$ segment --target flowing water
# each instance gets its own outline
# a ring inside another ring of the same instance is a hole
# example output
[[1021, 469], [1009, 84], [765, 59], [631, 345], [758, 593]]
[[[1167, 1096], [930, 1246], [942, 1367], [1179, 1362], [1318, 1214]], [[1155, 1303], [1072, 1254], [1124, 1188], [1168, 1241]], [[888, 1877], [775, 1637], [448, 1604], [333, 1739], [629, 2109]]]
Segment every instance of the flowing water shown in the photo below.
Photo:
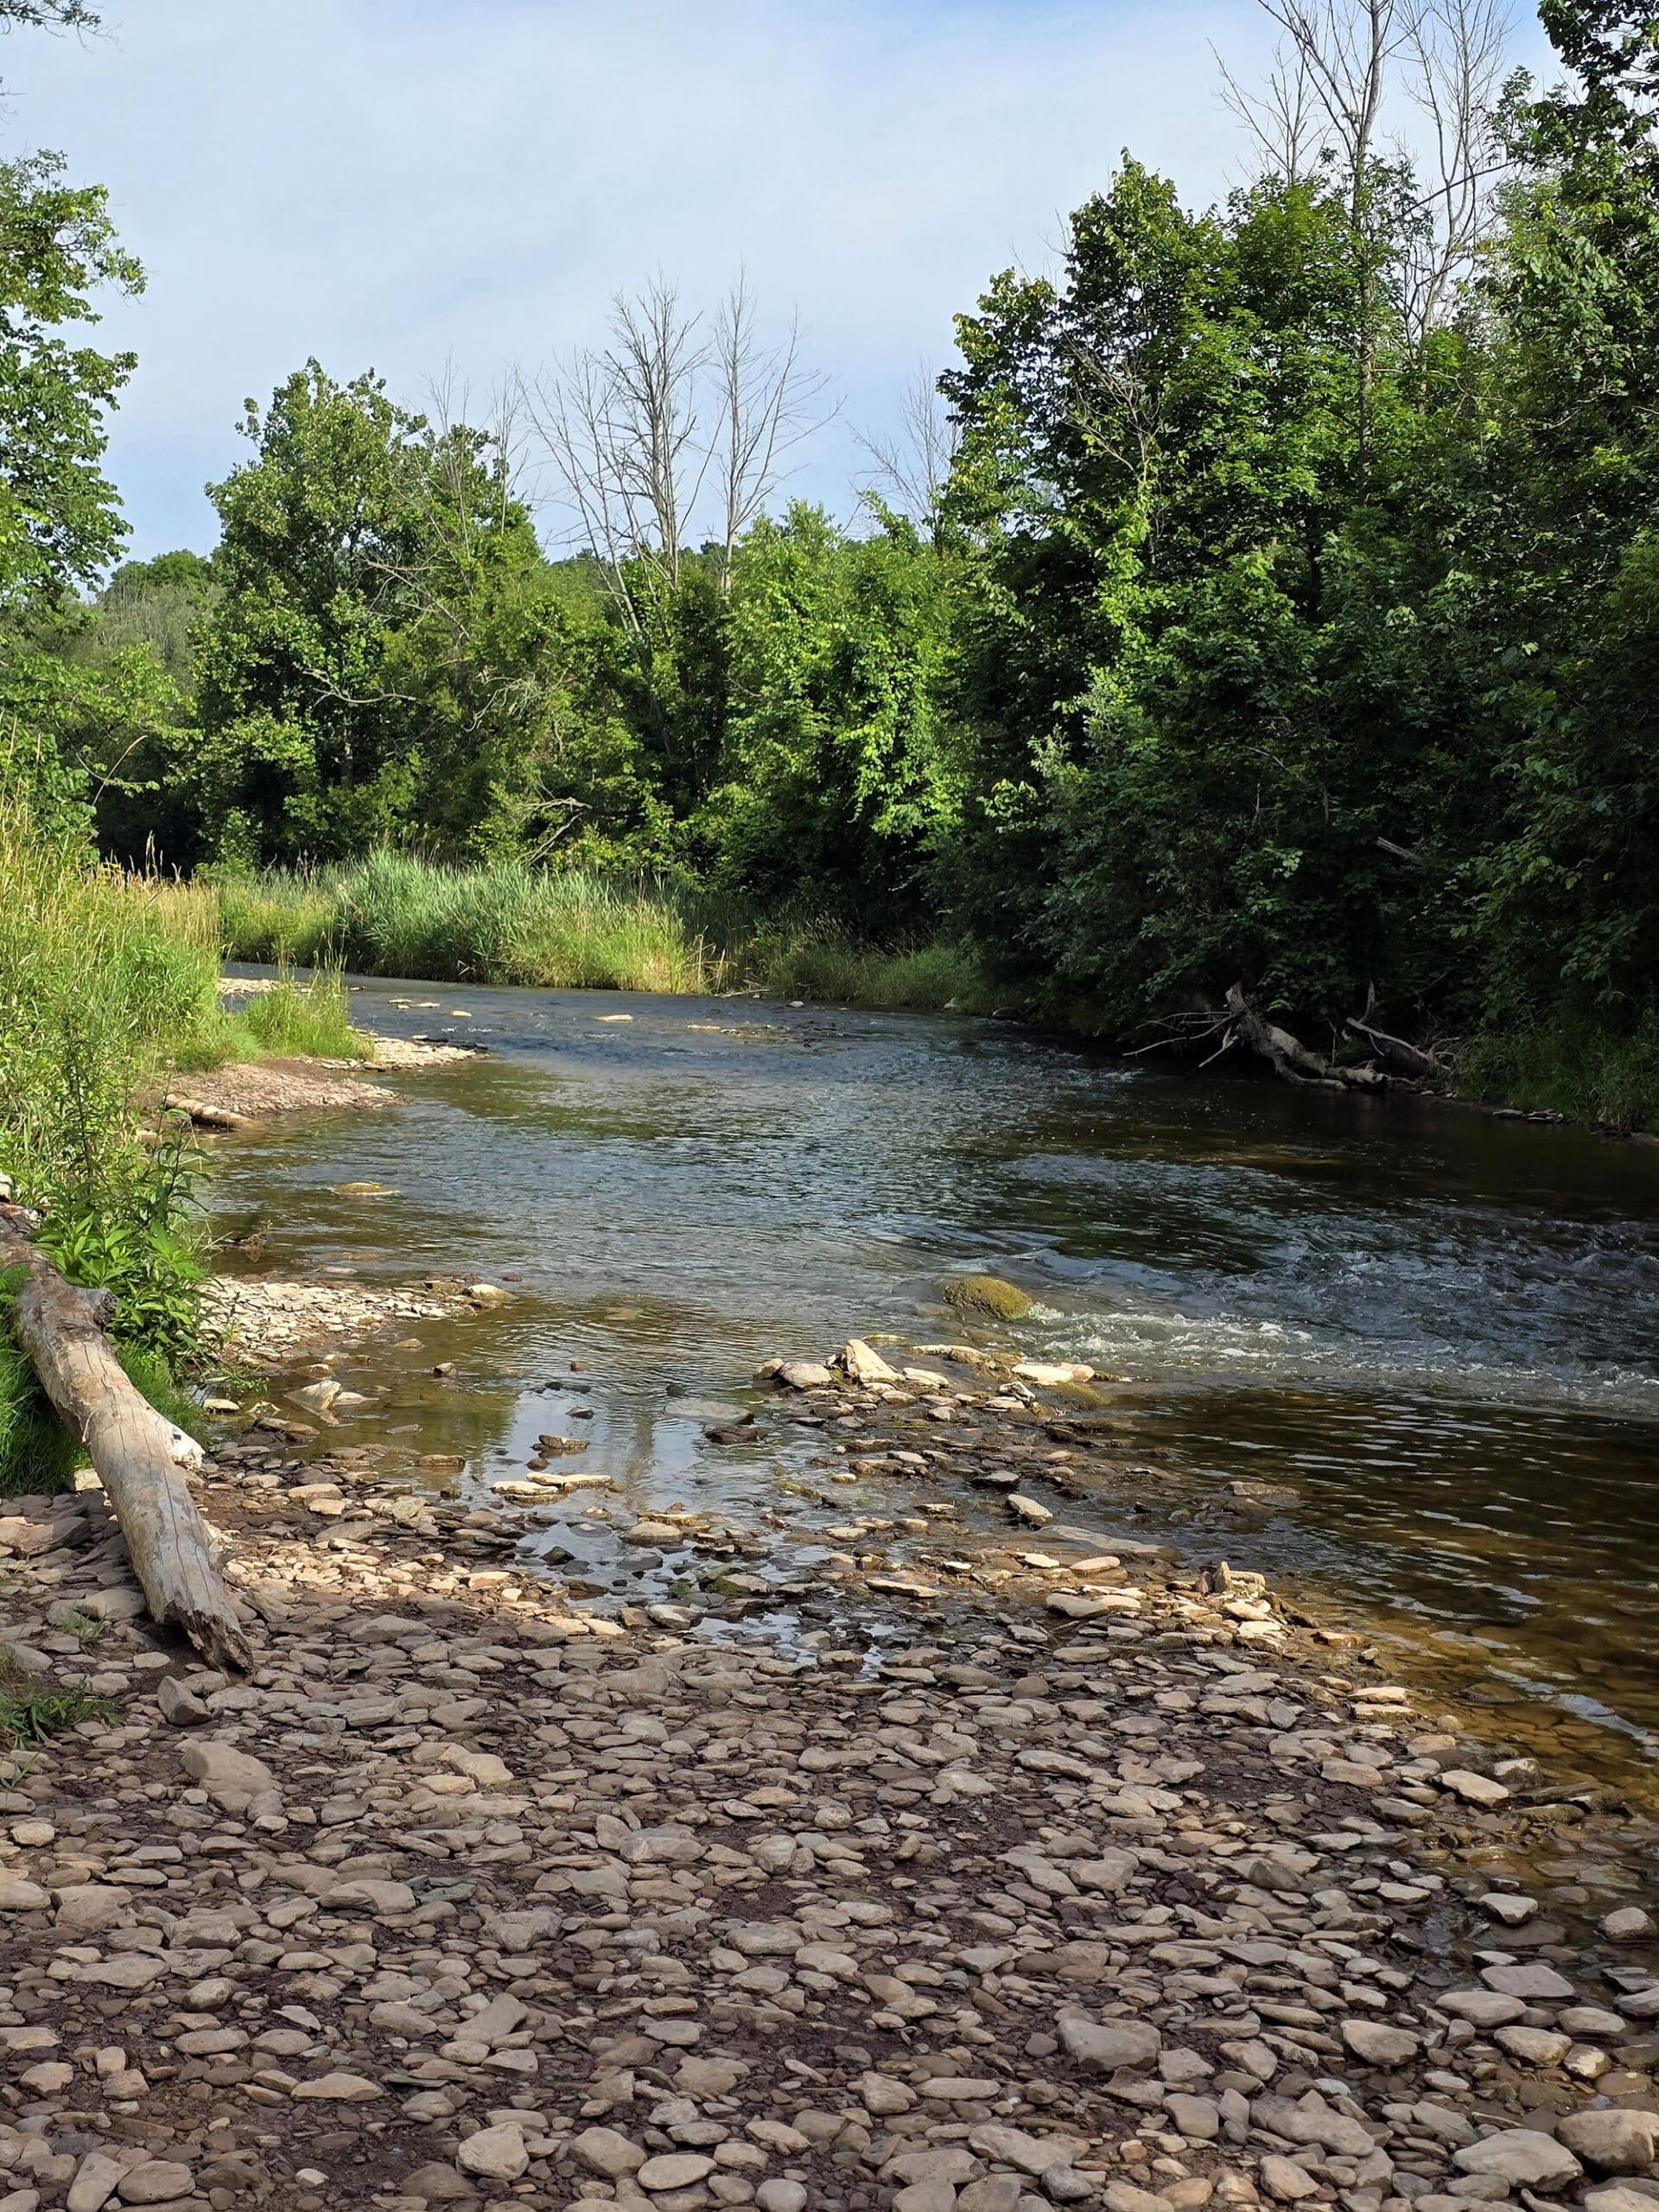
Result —
[[[967, 1268], [1007, 1275], [1039, 1301], [1012, 1336], [1026, 1355], [1084, 1358], [1103, 1373], [1123, 1422], [1114, 1447], [1160, 1476], [1125, 1499], [1117, 1528], [1213, 1559], [1221, 1525], [1230, 1560], [1306, 1589], [1500, 1716], [1511, 1740], [1551, 1745], [1650, 1795], [1659, 1766], [1659, 1149], [1427, 1103], [1299, 1092], [1268, 1081], [1192, 1079], [1103, 1058], [989, 1022], [647, 996], [370, 983], [353, 998], [359, 1021], [391, 1035], [447, 1033], [490, 1047], [488, 1058], [397, 1078], [401, 1111], [282, 1124], [218, 1147], [213, 1199], [227, 1237], [257, 1226], [257, 1273], [349, 1269], [369, 1285], [429, 1271], [511, 1280], [517, 1302], [489, 1319], [422, 1328], [423, 1353], [366, 1356], [385, 1395], [349, 1432], [467, 1452], [476, 1480], [520, 1468], [537, 1432], [585, 1416], [591, 1457], [643, 1504], [760, 1505], [811, 1436], [721, 1450], [702, 1433], [719, 1406], [756, 1403], [750, 1373], [769, 1354], [818, 1355], [854, 1332], [925, 1341], [963, 1333], [938, 1306], [940, 1282]], [[1241, 1478], [1287, 1493], [1238, 1517], [1229, 1485]], [[385, 1184], [378, 1200], [339, 1187]]]

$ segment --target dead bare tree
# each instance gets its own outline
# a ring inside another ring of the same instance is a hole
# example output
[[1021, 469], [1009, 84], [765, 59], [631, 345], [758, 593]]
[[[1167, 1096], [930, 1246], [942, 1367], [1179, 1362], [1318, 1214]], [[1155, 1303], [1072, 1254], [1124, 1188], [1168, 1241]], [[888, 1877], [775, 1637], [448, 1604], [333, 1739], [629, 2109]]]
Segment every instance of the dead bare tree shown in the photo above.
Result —
[[1362, 478], [1369, 472], [1379, 270], [1372, 198], [1378, 130], [1391, 66], [1410, 39], [1410, 0], [1259, 0], [1259, 3], [1287, 35], [1291, 54], [1302, 70], [1313, 109], [1340, 162], [1357, 247], [1357, 344], [1358, 378], [1357, 463]]
[[1313, 93], [1306, 57], [1294, 41], [1284, 41], [1276, 48], [1261, 90], [1252, 91], [1239, 82], [1218, 52], [1215, 57], [1221, 74], [1223, 102], [1246, 127], [1262, 167], [1293, 185], [1303, 181], [1312, 172], [1319, 153], [1319, 109]]
[[944, 494], [954, 465], [959, 442], [959, 432], [939, 391], [937, 372], [919, 362], [902, 391], [895, 423], [887, 432], [855, 432], [856, 442], [871, 462], [864, 486], [938, 546], [942, 537]]
[[800, 325], [793, 315], [780, 341], [770, 346], [760, 337], [757, 306], [741, 270], [716, 316], [711, 355], [718, 396], [721, 429], [714, 455], [721, 494], [719, 575], [721, 590], [729, 592], [735, 546], [740, 537], [762, 511], [785, 473], [785, 457], [828, 422], [836, 407], [827, 401], [828, 379], [802, 363]]
[[704, 527], [715, 550], [721, 588], [728, 587], [735, 543], [766, 505], [787, 471], [786, 458], [830, 416], [825, 379], [803, 363], [800, 327], [792, 318], [781, 340], [766, 342], [754, 298], [741, 273], [710, 322], [683, 308], [676, 288], [659, 276], [636, 296], [613, 301], [607, 346], [578, 352], [541, 377], [518, 378], [527, 423], [574, 523], [573, 541], [597, 556], [619, 616], [642, 644], [653, 614], [680, 582], [685, 546]]
[[1435, 326], [1492, 224], [1492, 183], [1505, 164], [1497, 158], [1491, 115], [1505, 71], [1510, 13], [1509, 0], [1418, 0], [1411, 20], [1406, 91], [1427, 123], [1428, 188], [1414, 212], [1422, 220], [1408, 238], [1402, 278], [1402, 302], [1409, 334], [1418, 345]]
[[652, 607], [678, 585], [684, 527], [700, 496], [712, 450], [698, 435], [702, 381], [710, 355], [699, 316], [683, 310], [676, 288], [659, 276], [632, 298], [620, 293], [613, 302], [608, 345], [579, 351], [541, 377], [518, 379], [526, 417], [564, 501], [575, 516], [575, 540], [596, 556], [620, 617], [632, 634], [643, 640]]
[[[1511, 0], [1258, 0], [1283, 36], [1262, 92], [1249, 92], [1224, 68], [1224, 96], [1249, 127], [1259, 154], [1290, 181], [1310, 175], [1315, 161], [1332, 163], [1346, 200], [1356, 247], [1356, 342], [1358, 373], [1357, 459], [1362, 475], [1369, 467], [1378, 322], [1384, 283], [1395, 286], [1408, 335], [1418, 343], [1442, 316], [1484, 232], [1490, 210], [1490, 115], [1503, 73]], [[1397, 181], [1417, 164], [1402, 133], [1383, 134], [1401, 101], [1415, 107], [1427, 127], [1428, 189], [1408, 209], [1402, 239]]]

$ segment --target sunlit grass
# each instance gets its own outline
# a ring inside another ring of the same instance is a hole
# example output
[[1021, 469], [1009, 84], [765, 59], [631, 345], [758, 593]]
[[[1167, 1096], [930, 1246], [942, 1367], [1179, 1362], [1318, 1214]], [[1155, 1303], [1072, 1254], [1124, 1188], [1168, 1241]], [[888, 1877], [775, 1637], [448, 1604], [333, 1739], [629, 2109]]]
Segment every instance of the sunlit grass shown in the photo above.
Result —
[[991, 1003], [990, 987], [970, 954], [950, 944], [895, 950], [859, 947], [819, 921], [784, 917], [759, 920], [741, 902], [672, 880], [628, 881], [577, 869], [539, 870], [507, 863], [467, 871], [385, 850], [354, 866], [316, 874], [272, 872], [255, 880], [226, 880], [217, 886], [225, 950], [234, 959], [334, 961], [363, 973], [451, 982], [701, 995], [748, 987], [770, 995], [906, 1011], [982, 1010]]

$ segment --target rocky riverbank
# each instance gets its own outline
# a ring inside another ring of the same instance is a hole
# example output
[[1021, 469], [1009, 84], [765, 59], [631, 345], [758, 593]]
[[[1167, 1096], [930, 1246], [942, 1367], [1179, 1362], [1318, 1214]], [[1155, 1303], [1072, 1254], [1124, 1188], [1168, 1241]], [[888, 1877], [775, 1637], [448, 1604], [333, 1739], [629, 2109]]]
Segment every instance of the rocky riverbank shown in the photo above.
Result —
[[[1620, 1809], [1539, 1773], [1377, 1675], [1357, 1637], [1290, 1618], [1251, 1576], [1185, 1571], [1153, 1550], [1082, 1553], [1050, 1516], [1035, 1552], [1020, 1501], [1086, 1468], [1090, 1382], [949, 1346], [913, 1370], [855, 1344], [836, 1366], [780, 1366], [773, 1416], [823, 1429], [823, 1479], [890, 1460], [925, 1528], [944, 1477], [1003, 1476], [1008, 1541], [894, 1567], [868, 1520], [791, 1583], [765, 1573], [780, 1535], [688, 1515], [631, 1523], [600, 1471], [561, 1465], [550, 1443], [503, 1505], [442, 1497], [461, 1467], [328, 1442], [327, 1409], [287, 1400], [218, 1447], [198, 1495], [223, 1536], [258, 1665], [246, 1682], [213, 1675], [150, 1630], [99, 1492], [10, 1503], [0, 1527], [11, 1685], [26, 1700], [86, 1685], [77, 1725], [0, 1768], [0, 1906], [9, 1938], [0, 2004], [0, 2210], [372, 2207], [757, 2206], [760, 2212], [1033, 2212], [1067, 2203], [1146, 2212], [1266, 2203], [1372, 2212], [1465, 2212], [1471, 2202], [1646, 2212], [1659, 2202], [1659, 1944], [1643, 1897], [1621, 1893]], [[607, 1515], [641, 1572], [638, 1602], [590, 1606], [520, 1550], [554, 1512]], [[757, 1607], [798, 1611], [790, 1644], [741, 1643]], [[647, 1560], [680, 1567], [678, 1599], [654, 1598]]]
[[378, 1111], [399, 1103], [397, 1092], [372, 1077], [383, 1071], [417, 1071], [478, 1058], [481, 1048], [453, 1045], [446, 1039], [374, 1037], [367, 1042], [372, 1048], [367, 1061], [276, 1056], [254, 1062], [235, 1062], [176, 1079], [162, 1103], [169, 1109], [186, 1114], [196, 1125], [209, 1130], [228, 1130], [290, 1113]]

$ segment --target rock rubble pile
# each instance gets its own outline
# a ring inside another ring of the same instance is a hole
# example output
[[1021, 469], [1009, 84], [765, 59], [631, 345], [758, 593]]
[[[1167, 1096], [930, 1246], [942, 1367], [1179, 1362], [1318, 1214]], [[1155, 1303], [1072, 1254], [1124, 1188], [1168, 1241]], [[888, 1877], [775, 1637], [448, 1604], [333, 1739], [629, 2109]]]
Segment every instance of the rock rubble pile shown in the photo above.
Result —
[[[499, 1553], [498, 1534], [358, 1505], [361, 1453], [296, 1458], [294, 1435], [268, 1429], [223, 1446], [198, 1493], [230, 1547], [257, 1669], [232, 1681], [162, 1640], [145, 1618], [99, 1492], [12, 1502], [0, 1525], [0, 1630], [14, 1683], [96, 1700], [73, 1732], [0, 1761], [0, 2212], [476, 2208], [757, 2206], [759, 2212], [1200, 2212], [1207, 2205], [1455, 2212], [1482, 2204], [1653, 2212], [1659, 2207], [1659, 1942], [1643, 1897], [1569, 1924], [1570, 1885], [1522, 1883], [1523, 1852], [1542, 1818], [1570, 1839], [1585, 1811], [1367, 1668], [1352, 1644], [1286, 1622], [1251, 1577], [1175, 1577], [1148, 1557], [1073, 1578], [1059, 1608], [966, 1579], [945, 1590], [843, 1567], [815, 1642], [790, 1652], [672, 1633], [639, 1607], [606, 1618]], [[828, 1405], [855, 1381], [844, 1362], [791, 1385]]]

